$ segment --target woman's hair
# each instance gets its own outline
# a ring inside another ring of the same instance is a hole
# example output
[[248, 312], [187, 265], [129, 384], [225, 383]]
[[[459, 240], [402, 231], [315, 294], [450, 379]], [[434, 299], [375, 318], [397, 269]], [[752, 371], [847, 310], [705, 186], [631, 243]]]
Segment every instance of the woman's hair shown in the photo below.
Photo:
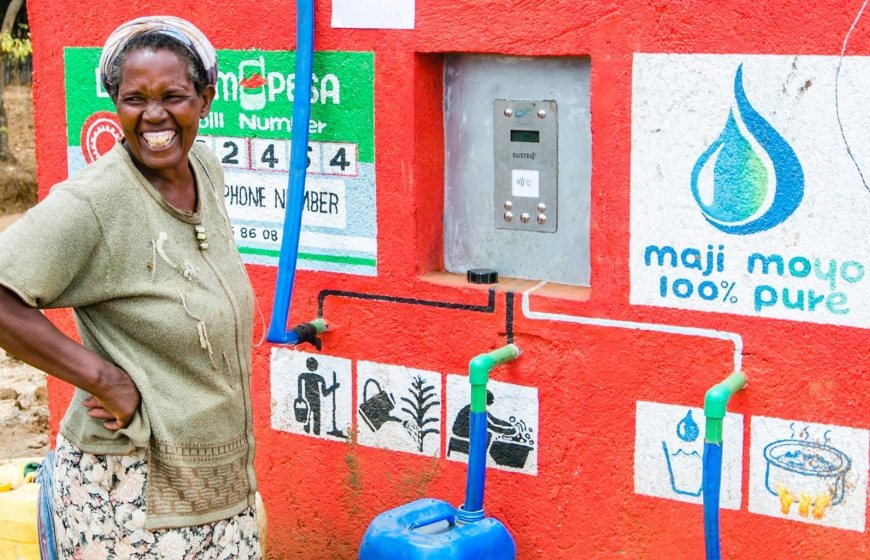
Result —
[[121, 71], [128, 55], [136, 50], [167, 50], [174, 53], [182, 60], [186, 62], [189, 77], [195, 88], [197, 94], [201, 94], [208, 84], [208, 78], [202, 62], [189, 48], [173, 37], [162, 33], [146, 33], [135, 37], [126, 44], [112, 63], [106, 78], [105, 87], [111, 98], [117, 100], [121, 79]]

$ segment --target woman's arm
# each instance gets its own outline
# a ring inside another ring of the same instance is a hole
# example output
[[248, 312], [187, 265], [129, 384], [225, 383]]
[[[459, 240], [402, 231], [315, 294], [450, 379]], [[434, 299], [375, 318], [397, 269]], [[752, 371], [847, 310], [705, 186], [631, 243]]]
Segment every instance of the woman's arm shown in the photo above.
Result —
[[84, 402], [90, 416], [105, 420], [104, 425], [107, 429], [117, 430], [127, 426], [140, 403], [140, 395], [132, 380], [124, 371], [68, 337], [54, 326], [40, 311], [25, 304], [17, 295], [0, 285], [0, 346], [13, 356], [93, 395]]

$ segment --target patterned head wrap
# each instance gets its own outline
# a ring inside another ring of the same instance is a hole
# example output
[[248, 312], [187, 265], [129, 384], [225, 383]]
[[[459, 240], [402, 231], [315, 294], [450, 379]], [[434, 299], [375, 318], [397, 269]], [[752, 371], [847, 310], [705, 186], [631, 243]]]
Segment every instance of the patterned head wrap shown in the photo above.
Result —
[[191, 23], [183, 19], [172, 16], [146, 16], [129, 21], [118, 27], [108, 38], [101, 54], [99, 66], [102, 85], [106, 87], [110, 72], [113, 64], [129, 41], [138, 36], [148, 34], [162, 34], [167, 35], [179, 41], [186, 47], [201, 61], [206, 73], [208, 84], [215, 85], [217, 78], [217, 61], [216, 52], [211, 43], [202, 32]]

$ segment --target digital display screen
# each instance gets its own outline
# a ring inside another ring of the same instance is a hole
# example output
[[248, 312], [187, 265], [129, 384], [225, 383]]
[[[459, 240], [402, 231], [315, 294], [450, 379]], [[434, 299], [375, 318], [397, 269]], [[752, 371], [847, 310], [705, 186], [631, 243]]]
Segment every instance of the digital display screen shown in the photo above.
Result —
[[510, 140], [513, 142], [518, 142], [539, 143], [540, 132], [536, 130], [510, 130]]

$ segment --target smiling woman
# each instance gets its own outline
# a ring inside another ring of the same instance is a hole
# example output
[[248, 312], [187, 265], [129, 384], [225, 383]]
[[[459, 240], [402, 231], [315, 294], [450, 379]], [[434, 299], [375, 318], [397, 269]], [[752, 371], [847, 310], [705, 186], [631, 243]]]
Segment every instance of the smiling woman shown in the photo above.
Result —
[[[121, 26], [109, 37], [100, 61], [101, 80], [115, 103], [124, 139], [107, 154], [52, 190], [48, 196], [0, 237], [0, 348], [78, 388], [61, 425], [54, 464], [53, 516], [59, 558], [106, 558], [111, 553], [123, 558], [214, 557], [217, 551], [242, 560], [260, 558], [255, 501], [254, 451], [249, 387], [253, 294], [233, 239], [223, 200], [225, 186], [220, 162], [204, 145], [194, 143], [200, 121], [210, 110], [217, 73], [215, 50], [198, 29], [182, 19], [164, 16], [137, 19]], [[63, 335], [37, 310], [70, 306], [75, 312], [82, 345]]]
[[194, 211], [195, 193], [192, 174], [187, 159], [187, 155], [197, 135], [199, 120], [207, 114], [214, 94], [214, 86], [208, 86], [201, 92], [196, 92], [183, 61], [170, 51], [141, 49], [132, 52], [125, 61], [123, 75], [116, 101], [116, 108], [126, 142], [125, 146], [132, 155], [138, 168], [172, 205], [183, 210]]
[[196, 54], [170, 35], [161, 34], [141, 34], [129, 41], [112, 61], [103, 79], [107, 90], [115, 103], [125, 140], [124, 145], [133, 157], [135, 165], [169, 203], [183, 210], [194, 211], [196, 190], [187, 157], [197, 135], [199, 121], [208, 114], [215, 92], [214, 84], [210, 83], [202, 62]]

